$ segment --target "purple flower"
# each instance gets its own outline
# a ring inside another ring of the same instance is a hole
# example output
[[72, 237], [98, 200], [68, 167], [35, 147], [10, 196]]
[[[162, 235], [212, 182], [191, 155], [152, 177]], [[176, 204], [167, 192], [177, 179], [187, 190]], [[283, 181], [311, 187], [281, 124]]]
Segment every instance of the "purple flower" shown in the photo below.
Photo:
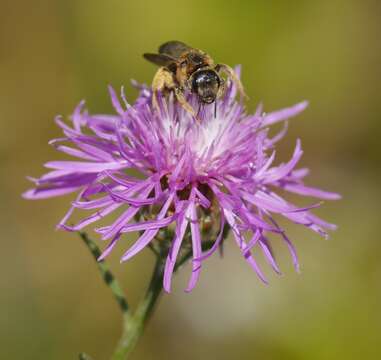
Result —
[[[242, 104], [235, 100], [237, 90], [231, 83], [223, 98], [217, 101], [215, 117], [213, 105], [201, 107], [199, 111], [200, 122], [194, 119], [170, 96], [168, 100], [160, 99], [160, 114], [151, 105], [151, 91], [141, 85], [139, 97], [134, 105], [129, 105], [122, 92], [120, 101], [114, 90], [110, 87], [111, 101], [118, 115], [91, 115], [83, 109], [84, 103], [80, 103], [71, 118], [71, 126], [66, 125], [61, 118], [55, 119], [65, 136], [50, 142], [57, 149], [80, 160], [77, 161], [53, 161], [44, 165], [52, 170], [35, 181], [36, 187], [23, 194], [26, 199], [40, 199], [76, 192], [77, 196], [68, 212], [58, 226], [68, 231], [78, 231], [119, 209], [121, 213], [110, 225], [94, 228], [108, 244], [99, 259], [107, 256], [125, 233], [139, 231], [141, 237], [122, 255], [122, 261], [126, 261], [155, 241], [164, 242], [171, 235], [164, 273], [164, 288], [168, 293], [171, 288], [171, 280], [178, 256], [185, 245], [192, 249], [192, 272], [187, 290], [191, 290], [197, 282], [203, 261], [222, 246], [226, 227], [230, 229], [243, 256], [262, 280], [267, 281], [252, 255], [254, 248], [262, 251], [269, 264], [276, 272], [280, 272], [269, 243], [268, 234], [273, 233], [283, 239], [291, 254], [295, 268], [299, 269], [298, 259], [293, 245], [275, 218], [280, 216], [307, 227], [325, 237], [335, 226], [322, 220], [311, 213], [310, 209], [320, 206], [320, 202], [304, 207], [293, 205], [278, 194], [276, 190], [283, 190], [305, 196], [331, 200], [340, 199], [339, 195], [303, 185], [303, 179], [309, 173], [306, 168], [295, 169], [302, 155], [301, 142], [297, 141], [292, 157], [287, 163], [275, 165], [275, 144], [286, 134], [286, 126], [275, 136], [269, 137], [268, 127], [298, 114], [306, 108], [307, 102], [264, 115], [261, 104], [253, 115], [247, 115]], [[68, 220], [75, 209], [85, 210], [91, 213], [75, 225], [68, 225]], [[208, 250], [201, 250], [206, 237], [215, 241]], [[191, 95], [189, 100], [196, 110], [199, 105]], [[141, 175], [132, 176], [130, 170]]]

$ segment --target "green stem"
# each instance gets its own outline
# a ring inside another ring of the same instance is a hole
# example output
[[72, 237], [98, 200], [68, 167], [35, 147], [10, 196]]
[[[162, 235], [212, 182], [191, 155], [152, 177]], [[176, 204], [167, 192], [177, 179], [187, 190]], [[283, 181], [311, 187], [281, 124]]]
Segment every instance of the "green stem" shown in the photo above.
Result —
[[[142, 334], [145, 327], [154, 309], [158, 299], [162, 291], [164, 270], [165, 263], [169, 248], [156, 251], [156, 262], [150, 283], [144, 296], [140, 302], [134, 314], [131, 314], [124, 292], [104, 261], [97, 261], [98, 268], [106, 284], [109, 286], [115, 297], [123, 314], [123, 329], [121, 337], [118, 343], [111, 360], [124, 360], [128, 359]], [[84, 233], [80, 233], [81, 237], [90, 250], [96, 260], [98, 259], [101, 253], [97, 245]], [[189, 250], [176, 262], [174, 273], [191, 257], [193, 251]], [[203, 243], [203, 250], [209, 249], [213, 243], [211, 240]], [[92, 360], [87, 354], [83, 353], [79, 355], [79, 360]]]
[[100, 250], [94, 241], [90, 239], [86, 233], [79, 232], [82, 239], [88, 247], [91, 252], [97, 263], [98, 268], [106, 284], [111, 290], [122, 312], [124, 317], [130, 317], [129, 312], [129, 308], [124, 292], [119, 284], [117, 280], [111, 272], [108, 267], [104, 260], [98, 261], [98, 258], [102, 255]]
[[123, 333], [111, 360], [126, 360], [135, 347], [140, 337], [149, 318], [153, 311], [162, 290], [162, 286], [165, 258], [162, 256], [157, 256], [156, 263], [151, 280], [145, 295], [139, 304], [133, 316], [129, 318], [125, 318], [123, 322]]

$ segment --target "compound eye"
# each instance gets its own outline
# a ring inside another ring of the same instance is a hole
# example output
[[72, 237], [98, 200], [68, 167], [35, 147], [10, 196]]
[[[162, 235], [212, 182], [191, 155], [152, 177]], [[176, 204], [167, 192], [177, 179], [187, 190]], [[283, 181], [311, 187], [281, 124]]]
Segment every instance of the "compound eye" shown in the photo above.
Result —
[[199, 81], [197, 77], [193, 77], [191, 87], [192, 87], [192, 91], [195, 92], [199, 91], [198, 90], [198, 85]]

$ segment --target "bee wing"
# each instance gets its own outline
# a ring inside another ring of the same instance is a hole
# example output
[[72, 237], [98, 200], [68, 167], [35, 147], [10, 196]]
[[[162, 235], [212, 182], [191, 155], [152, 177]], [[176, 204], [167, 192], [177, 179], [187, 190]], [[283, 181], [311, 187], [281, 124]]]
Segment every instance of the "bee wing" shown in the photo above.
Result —
[[145, 59], [159, 66], [162, 66], [167, 67], [175, 62], [176, 60], [175, 58], [166, 54], [160, 54], [147, 53], [143, 54], [143, 56]]
[[165, 54], [170, 56], [176, 59], [180, 57], [184, 52], [189, 50], [192, 49], [191, 47], [182, 42], [178, 41], [170, 41], [161, 45], [158, 50], [160, 54]]

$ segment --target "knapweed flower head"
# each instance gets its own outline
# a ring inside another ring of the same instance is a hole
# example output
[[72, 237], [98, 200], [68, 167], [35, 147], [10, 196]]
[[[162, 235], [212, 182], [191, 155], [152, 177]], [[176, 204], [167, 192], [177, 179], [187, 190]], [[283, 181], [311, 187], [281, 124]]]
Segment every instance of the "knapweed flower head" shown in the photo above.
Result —
[[[244, 258], [265, 283], [266, 279], [253, 256], [253, 251], [261, 251], [272, 268], [280, 274], [268, 237], [272, 233], [281, 238], [288, 247], [295, 267], [299, 268], [296, 252], [289, 238], [278, 223], [278, 218], [282, 217], [306, 227], [325, 237], [327, 231], [336, 228], [311, 213], [311, 209], [320, 206], [320, 202], [304, 207], [298, 207], [279, 195], [279, 190], [320, 199], [338, 199], [339, 195], [303, 185], [303, 179], [308, 173], [308, 169], [296, 167], [302, 155], [301, 142], [297, 141], [294, 152], [288, 162], [275, 165], [275, 145], [286, 134], [286, 120], [305, 110], [306, 102], [265, 115], [260, 104], [254, 114], [247, 114], [242, 104], [236, 100], [236, 88], [230, 83], [223, 98], [218, 100], [214, 110], [214, 105], [200, 107], [198, 121], [185, 111], [172, 97], [159, 97], [160, 112], [152, 106], [152, 91], [140, 85], [140, 95], [133, 106], [126, 102], [123, 90], [120, 97], [110, 88], [111, 99], [116, 115], [91, 115], [85, 110], [83, 101], [75, 110], [69, 126], [59, 117], [55, 120], [64, 133], [64, 137], [52, 140], [51, 144], [61, 151], [75, 158], [75, 161], [53, 161], [45, 164], [51, 171], [34, 181], [36, 186], [23, 195], [29, 199], [40, 199], [76, 193], [76, 197], [67, 213], [59, 224], [59, 228], [71, 231], [79, 231], [90, 225], [95, 226], [95, 230], [108, 243], [100, 258], [104, 259], [118, 243], [126, 244], [125, 233], [139, 232], [139, 238], [123, 253], [122, 262], [130, 259], [146, 247], [155, 243], [166, 244], [167, 248], [163, 285], [168, 293], [171, 288], [171, 280], [178, 256], [185, 247], [192, 252], [192, 271], [187, 290], [191, 290], [198, 280], [203, 262], [222, 246], [228, 228], [231, 232]], [[74, 210], [87, 211], [88, 215], [74, 225], [68, 222]], [[121, 211], [113, 222], [106, 226], [94, 225], [117, 210]], [[269, 136], [269, 126], [285, 121], [285, 127], [277, 135]], [[196, 110], [199, 105], [197, 99], [189, 94], [189, 100]], [[206, 251], [202, 246], [207, 240], [212, 244]], [[130, 170], [140, 174], [132, 177]]]

